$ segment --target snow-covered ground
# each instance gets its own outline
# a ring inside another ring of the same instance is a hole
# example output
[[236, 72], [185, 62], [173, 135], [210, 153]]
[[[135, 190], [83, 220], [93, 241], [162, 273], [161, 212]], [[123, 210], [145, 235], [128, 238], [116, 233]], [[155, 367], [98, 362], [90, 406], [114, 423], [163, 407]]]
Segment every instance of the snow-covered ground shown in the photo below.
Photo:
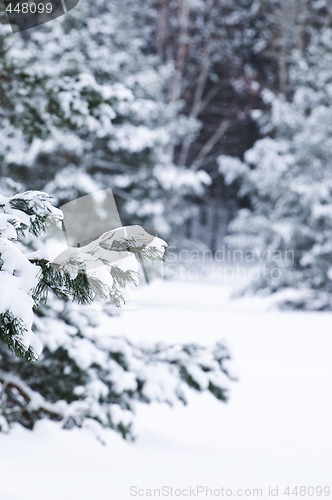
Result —
[[[212, 342], [225, 338], [233, 356], [232, 368], [240, 381], [231, 384], [231, 397], [228, 404], [219, 403], [207, 395], [194, 395], [188, 407], [179, 406], [173, 409], [156, 405], [140, 407], [137, 416], [138, 441], [131, 445], [110, 431], [107, 446], [100, 444], [88, 430], [61, 431], [51, 422], [41, 422], [32, 433], [18, 427], [9, 435], [0, 435], [1, 462], [0, 471], [0, 500], [123, 500], [134, 498], [139, 489], [164, 488], [165, 498], [171, 487], [180, 489], [167, 498], [188, 498], [188, 488], [199, 486], [215, 489], [215, 498], [232, 495], [269, 498], [269, 487], [279, 487], [278, 498], [295, 498], [282, 493], [287, 486], [332, 486], [332, 407], [331, 403], [332, 381], [332, 313], [269, 312], [262, 300], [248, 298], [235, 301], [229, 299], [230, 288], [217, 282], [159, 282], [131, 301], [121, 317], [113, 319], [114, 334], [123, 334], [134, 339], [147, 340]], [[191, 490], [199, 498], [211, 498], [210, 492]], [[158, 498], [158, 490], [153, 497], [148, 489], [146, 497], [137, 495], [136, 498]]]

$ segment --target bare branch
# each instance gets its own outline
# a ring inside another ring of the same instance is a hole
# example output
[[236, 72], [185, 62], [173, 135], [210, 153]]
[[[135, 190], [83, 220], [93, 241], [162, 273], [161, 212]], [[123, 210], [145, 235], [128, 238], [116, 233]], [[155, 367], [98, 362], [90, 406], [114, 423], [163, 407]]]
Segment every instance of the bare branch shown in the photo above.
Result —
[[202, 165], [205, 159], [214, 147], [226, 132], [230, 125], [230, 120], [223, 120], [220, 125], [215, 132], [210, 138], [203, 148], [201, 150], [199, 154], [193, 163], [191, 168], [194, 170], [198, 170]]

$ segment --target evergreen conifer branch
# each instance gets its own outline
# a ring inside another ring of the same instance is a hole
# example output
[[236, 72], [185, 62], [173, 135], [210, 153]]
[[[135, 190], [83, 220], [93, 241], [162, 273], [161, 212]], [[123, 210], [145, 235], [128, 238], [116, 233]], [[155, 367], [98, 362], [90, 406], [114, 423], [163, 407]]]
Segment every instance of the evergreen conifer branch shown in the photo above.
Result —
[[17, 356], [23, 358], [28, 361], [36, 361], [39, 357], [29, 345], [28, 350], [23, 343], [22, 339], [27, 330], [23, 322], [20, 318], [15, 317], [9, 310], [5, 312], [0, 314], [0, 340], [9, 347], [10, 350]]
[[[49, 289], [61, 300], [76, 302], [80, 304], [91, 304], [95, 299], [104, 300], [119, 308], [125, 303], [124, 292], [127, 285], [138, 285], [138, 273], [130, 267], [134, 262], [126, 260], [127, 269], [123, 269], [118, 263], [122, 258], [126, 259], [129, 255], [113, 256], [118, 252], [132, 253], [141, 264], [145, 258], [154, 261], [162, 259], [165, 246], [158, 248], [150, 244], [155, 239], [138, 226], [131, 226], [106, 232], [90, 244], [77, 248], [68, 247], [53, 262], [44, 257], [28, 258], [15, 244], [29, 233], [39, 237], [49, 224], [63, 225], [63, 213], [52, 206], [49, 197], [46, 193], [27, 191], [8, 198], [0, 196], [0, 207], [3, 212], [0, 216], [0, 239], [1, 243], [0, 264], [0, 283], [5, 287], [9, 287], [10, 305], [0, 309], [0, 339], [17, 355], [29, 360], [37, 360], [41, 346], [31, 330], [32, 320], [32, 306], [38, 306], [41, 301], [46, 301]], [[137, 234], [137, 238], [122, 238], [124, 232]], [[155, 240], [159, 245], [165, 242]], [[15, 301], [23, 301], [19, 306]]]

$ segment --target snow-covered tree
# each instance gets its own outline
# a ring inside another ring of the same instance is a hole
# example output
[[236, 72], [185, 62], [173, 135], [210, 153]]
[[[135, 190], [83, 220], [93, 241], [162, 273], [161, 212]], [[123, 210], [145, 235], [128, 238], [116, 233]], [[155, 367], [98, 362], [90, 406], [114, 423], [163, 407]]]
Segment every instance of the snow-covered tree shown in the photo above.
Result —
[[[187, 387], [200, 391], [208, 391], [221, 400], [227, 400], [227, 362], [229, 355], [224, 345], [218, 344], [211, 349], [194, 345], [135, 345], [124, 338], [112, 336], [112, 320], [107, 307], [98, 312], [87, 305], [74, 306], [74, 302], [88, 304], [98, 297], [118, 306], [127, 285], [137, 283], [138, 276], [134, 261], [140, 262], [144, 259], [159, 260], [163, 258], [166, 243], [157, 238], [149, 238], [142, 228], [138, 232], [137, 227], [119, 228], [101, 235], [97, 240], [79, 248], [69, 248], [53, 261], [42, 256], [42, 250], [31, 252], [32, 243], [28, 236], [38, 236], [50, 224], [61, 225], [63, 217], [62, 212], [51, 205], [49, 196], [44, 193], [31, 191], [8, 197], [1, 197], [0, 282], [2, 299], [0, 313], [0, 338], [17, 356], [4, 347], [0, 351], [0, 429], [7, 430], [14, 421], [31, 428], [38, 419], [47, 418], [58, 421], [66, 428], [85, 425], [111, 427], [127, 438], [134, 437], [133, 418], [136, 401], [147, 403], [154, 401], [172, 404], [179, 400], [185, 403], [188, 395]], [[24, 245], [22, 239], [25, 235], [30, 245]], [[119, 266], [119, 259], [126, 260], [125, 266]], [[45, 290], [49, 291], [45, 305]], [[64, 308], [59, 299], [66, 302]], [[39, 358], [36, 363], [28, 362]]]
[[295, 288], [300, 292], [284, 300], [294, 306], [318, 309], [331, 309], [332, 273], [332, 174], [331, 159], [332, 137], [332, 110], [331, 106], [332, 90], [330, 67], [332, 63], [332, 30], [326, 29], [313, 36], [304, 56], [294, 52], [290, 73], [291, 86], [294, 90], [290, 98], [265, 92], [265, 100], [270, 109], [268, 113], [254, 112], [264, 137], [255, 143], [253, 148], [245, 153], [244, 162], [228, 157], [220, 157], [220, 169], [227, 183], [238, 187], [239, 196], [247, 200], [249, 206], [241, 211], [229, 228], [232, 234], [229, 240], [234, 244], [251, 248], [263, 255], [265, 271], [255, 283], [257, 288], [264, 288], [274, 291], [287, 288]]
[[17, 354], [25, 357], [29, 360], [37, 358], [41, 351], [41, 344], [32, 331], [33, 309], [37, 297], [36, 290], [42, 277], [42, 269], [36, 266], [25, 256], [16, 243], [27, 232], [36, 235], [41, 232], [47, 221], [57, 224], [61, 223], [61, 212], [50, 205], [48, 196], [43, 193], [36, 193], [27, 192], [8, 198], [1, 195], [0, 202], [1, 211], [0, 218], [0, 287], [2, 299], [0, 308], [0, 338], [6, 344]]
[[202, 172], [194, 174], [184, 168], [176, 168], [170, 153], [171, 149], [183, 135], [190, 133], [191, 123], [179, 114], [179, 104], [167, 101], [167, 85], [173, 71], [171, 64], [163, 64], [157, 56], [146, 54], [143, 49], [143, 34], [135, 24], [133, 17], [138, 8], [137, 2], [82, 2], [68, 14], [23, 36], [10, 37], [5, 27], [1, 27], [1, 93], [4, 105], [0, 114], [1, 132], [0, 158], [2, 175], [20, 180], [31, 189], [47, 190], [60, 203], [101, 188], [112, 188], [123, 222], [128, 224], [133, 214], [137, 220], [164, 234], [169, 233], [173, 215], [180, 220], [180, 213], [176, 209], [181, 196], [189, 192], [200, 192], [208, 179]]

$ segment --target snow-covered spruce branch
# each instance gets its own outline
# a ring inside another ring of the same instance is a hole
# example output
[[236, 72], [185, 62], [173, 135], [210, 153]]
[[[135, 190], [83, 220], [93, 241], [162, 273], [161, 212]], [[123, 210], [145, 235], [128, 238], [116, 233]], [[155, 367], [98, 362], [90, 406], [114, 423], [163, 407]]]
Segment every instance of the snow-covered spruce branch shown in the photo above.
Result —
[[[173, 406], [179, 401], [186, 405], [190, 390], [201, 392], [208, 392], [221, 401], [228, 400], [228, 385], [230, 377], [227, 365], [230, 356], [224, 345], [220, 343], [210, 347], [200, 346], [194, 344], [182, 345], [157, 344], [152, 346], [136, 345], [121, 337], [104, 336], [94, 329], [85, 328], [85, 339], [80, 331], [77, 335], [70, 334], [71, 340], [51, 353], [46, 346], [43, 361], [34, 365], [17, 360], [15, 364], [15, 376], [9, 373], [0, 372], [0, 412], [4, 429], [8, 429], [12, 423], [18, 422], [31, 429], [38, 420], [46, 418], [59, 422], [64, 428], [81, 427], [92, 420], [102, 428], [111, 428], [117, 431], [126, 439], [132, 439], [135, 435], [133, 421], [137, 404], [148, 404], [156, 402]], [[61, 330], [65, 326], [57, 321], [57, 328]], [[4, 354], [3, 359], [4, 363], [9, 354]], [[93, 340], [88, 338], [91, 334], [95, 336]], [[63, 367], [65, 372], [58, 370]]]
[[38, 339], [32, 331], [33, 315], [33, 307], [39, 304], [50, 290], [61, 299], [87, 304], [96, 299], [106, 300], [119, 308], [125, 301], [123, 293], [127, 286], [138, 283], [138, 264], [148, 259], [154, 261], [162, 260], [166, 246], [165, 242], [148, 234], [140, 226], [121, 227], [102, 234], [99, 238], [85, 246], [78, 248], [68, 247], [52, 261], [40, 250], [29, 257], [24, 253], [25, 247], [19, 243], [27, 235], [40, 236], [48, 226], [55, 225], [61, 228], [63, 223], [63, 216], [61, 211], [52, 206], [50, 197], [46, 193], [29, 191], [8, 198], [0, 196], [0, 246], [0, 291], [2, 298], [0, 308], [0, 339], [19, 356], [30, 360], [37, 359], [40, 354], [42, 347]]

